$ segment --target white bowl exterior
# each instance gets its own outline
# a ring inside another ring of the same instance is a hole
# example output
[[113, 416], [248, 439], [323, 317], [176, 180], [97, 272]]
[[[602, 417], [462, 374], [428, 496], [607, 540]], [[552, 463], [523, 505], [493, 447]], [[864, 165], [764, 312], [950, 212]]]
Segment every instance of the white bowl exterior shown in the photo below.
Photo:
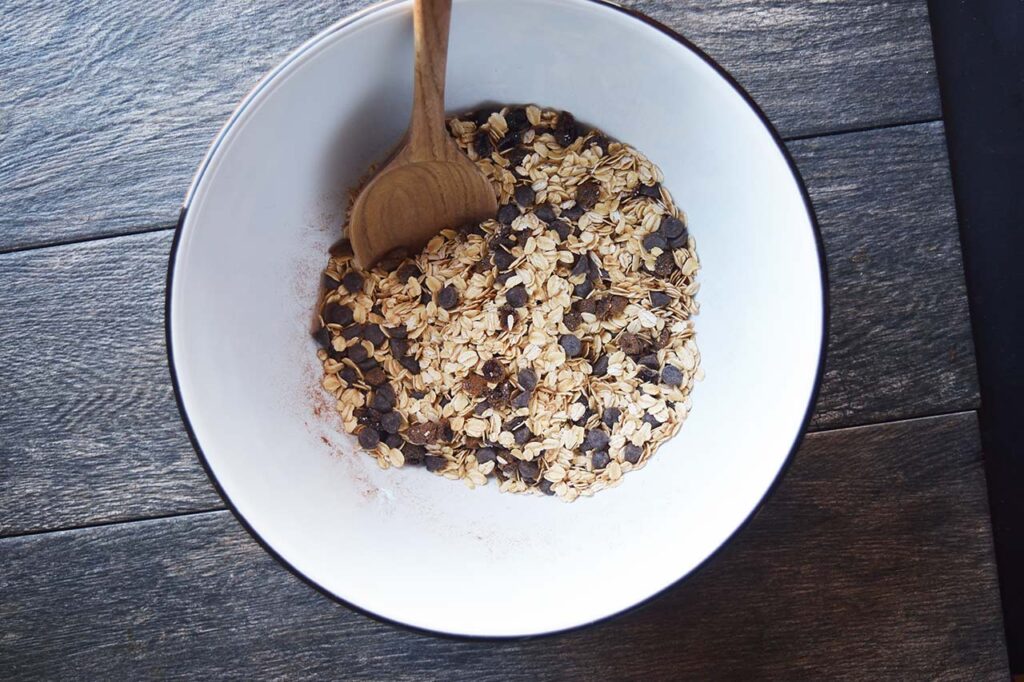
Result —
[[173, 265], [170, 317], [173, 360], [183, 406], [208, 466], [240, 515], [287, 563], [329, 592], [379, 616], [439, 632], [485, 636], [534, 635], [584, 624], [626, 609], [679, 580], [711, 555], [755, 509], [784, 465], [801, 429], [817, 376], [824, 322], [820, 264], [814, 229], [797, 180], [766, 126], [738, 92], [699, 56], [667, 34], [618, 10], [587, 0], [456, 1], [451, 32], [447, 105], [454, 112], [482, 101], [532, 102], [564, 109], [638, 148], [663, 169], [669, 190], [687, 213], [702, 262], [698, 340], [707, 377], [694, 391], [692, 412], [679, 435], [618, 487], [568, 505], [546, 497], [499, 495], [493, 483], [476, 491], [419, 470], [380, 470], [370, 458], [354, 452], [318, 382], [320, 371], [309, 329], [319, 276], [342, 216], [346, 189], [392, 146], [407, 125], [411, 83], [410, 3], [388, 3], [343, 21], [299, 50], [251, 95], [221, 136], [193, 189]]

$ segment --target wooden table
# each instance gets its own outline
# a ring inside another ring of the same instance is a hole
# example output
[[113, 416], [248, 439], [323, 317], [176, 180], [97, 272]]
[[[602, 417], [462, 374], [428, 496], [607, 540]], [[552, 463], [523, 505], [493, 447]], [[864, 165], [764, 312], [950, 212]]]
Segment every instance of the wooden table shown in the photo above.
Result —
[[105, 678], [323, 675], [364, 679], [762, 678], [1006, 679], [1007, 668], [976, 415], [978, 391], [958, 237], [925, 1], [637, 0], [628, 3], [686, 34], [732, 72], [761, 104], [786, 139], [812, 194], [827, 251], [832, 305], [827, 371], [811, 430], [782, 484], [750, 526], [703, 571], [641, 609], [595, 627], [539, 640], [491, 642], [442, 639], [382, 624], [330, 601], [277, 565], [239, 526], [206, 480], [179, 421], [166, 368], [162, 313], [166, 263], [179, 203], [205, 148], [238, 100], [285, 52], [365, 2], [348, 0], [165, 2], [107, 0], [43, 3], [15, 0], [0, 7], [0, 395], [0, 678], [59, 677]]

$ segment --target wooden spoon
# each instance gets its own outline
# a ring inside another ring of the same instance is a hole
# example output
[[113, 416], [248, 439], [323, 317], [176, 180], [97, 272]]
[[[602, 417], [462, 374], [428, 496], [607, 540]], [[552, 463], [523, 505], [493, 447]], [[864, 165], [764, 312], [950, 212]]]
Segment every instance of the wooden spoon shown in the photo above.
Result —
[[348, 233], [357, 264], [365, 268], [374, 264], [379, 258], [397, 248], [419, 249], [443, 228], [455, 228], [494, 216], [497, 209], [495, 194], [488, 180], [447, 133], [444, 112], [444, 95], [451, 0], [415, 0], [413, 9], [415, 58], [413, 104], [411, 123], [404, 142], [389, 161], [358, 195], [350, 215]]

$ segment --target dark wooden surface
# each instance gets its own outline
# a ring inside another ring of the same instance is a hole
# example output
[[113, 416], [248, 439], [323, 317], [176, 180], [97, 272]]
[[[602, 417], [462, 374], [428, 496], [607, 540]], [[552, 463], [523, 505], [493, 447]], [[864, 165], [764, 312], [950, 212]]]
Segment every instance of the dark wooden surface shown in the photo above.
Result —
[[177, 207], [204, 149], [233, 106], [263, 72], [294, 46], [363, 2], [88, 2], [69, 4], [17, 1], [0, 9], [0, 419], [0, 677], [285, 676], [313, 675], [367, 679], [553, 679], [622, 676], [657, 678], [1005, 679], [1006, 665], [976, 422], [978, 393], [955, 217], [924, 0], [628, 2], [683, 32], [722, 63], [753, 93], [785, 136], [813, 197], [827, 250], [832, 306], [828, 365], [810, 436], [776, 495], [748, 529], [697, 577], [628, 616], [593, 628], [534, 642], [463, 642], [407, 632], [334, 605], [280, 567], [244, 534], [206, 481], [177, 417], [167, 373], [162, 329], [164, 273]]

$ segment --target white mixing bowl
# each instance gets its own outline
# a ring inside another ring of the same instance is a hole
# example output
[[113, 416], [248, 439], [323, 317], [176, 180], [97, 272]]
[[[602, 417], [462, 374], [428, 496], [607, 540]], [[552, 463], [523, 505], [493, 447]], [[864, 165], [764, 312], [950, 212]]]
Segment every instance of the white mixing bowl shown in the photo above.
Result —
[[803, 431], [820, 377], [825, 321], [822, 255], [807, 195], [778, 137], [756, 106], [719, 67], [679, 36], [633, 13], [596, 0], [457, 0], [451, 30], [447, 101], [449, 111], [467, 110], [482, 102], [533, 103], [566, 110], [641, 150], [664, 171], [667, 187], [687, 213], [702, 263], [697, 337], [707, 378], [694, 389], [692, 413], [680, 432], [641, 471], [628, 474], [621, 486], [568, 505], [552, 498], [500, 494], [493, 483], [475, 491], [417, 468], [382, 471], [344, 433], [319, 383], [320, 371], [309, 329], [321, 270], [340, 227], [348, 188], [397, 141], [408, 123], [411, 97], [411, 5], [408, 0], [379, 3], [332, 26], [290, 55], [246, 97], [214, 142], [188, 193], [171, 258], [168, 297], [168, 346], [181, 412], [209, 475], [244, 525], [292, 570], [329, 594], [379, 617], [434, 631], [475, 636], [535, 635], [586, 624], [632, 607], [683, 578], [714, 554], [754, 512], [784, 468]]

